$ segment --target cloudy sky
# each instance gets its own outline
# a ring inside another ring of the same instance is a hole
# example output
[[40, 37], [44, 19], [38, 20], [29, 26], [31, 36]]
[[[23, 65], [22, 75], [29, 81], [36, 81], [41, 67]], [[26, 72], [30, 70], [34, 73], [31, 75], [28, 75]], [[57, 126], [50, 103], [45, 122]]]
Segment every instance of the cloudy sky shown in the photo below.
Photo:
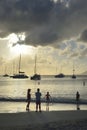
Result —
[[41, 74], [56, 74], [62, 72], [65, 74], [72, 74], [73, 67], [73, 63], [75, 67], [75, 73], [78, 74], [82, 73], [86, 71], [87, 71], [87, 16], [87, 0], [0, 0], [0, 62], [1, 66], [0, 69], [0, 74], [7, 72], [12, 73], [17, 70], [19, 56], [21, 53], [22, 57], [22, 62], [21, 69], [30, 75], [33, 74], [34, 66], [34, 60], [36, 54], [37, 56], [37, 72]]

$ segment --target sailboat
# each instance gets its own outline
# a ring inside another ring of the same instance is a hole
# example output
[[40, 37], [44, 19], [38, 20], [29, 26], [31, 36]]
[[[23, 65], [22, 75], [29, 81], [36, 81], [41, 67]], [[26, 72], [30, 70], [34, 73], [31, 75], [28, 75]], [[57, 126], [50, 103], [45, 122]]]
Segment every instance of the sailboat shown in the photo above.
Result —
[[39, 74], [37, 74], [36, 68], [37, 56], [35, 56], [35, 64], [34, 71], [34, 75], [29, 78], [32, 80], [41, 80], [41, 75]]
[[4, 74], [3, 77], [9, 77], [9, 75], [8, 74]]
[[62, 73], [59, 74], [54, 76], [56, 77], [54, 78], [64, 78], [66, 76]]
[[[64, 78], [65, 76], [63, 73], [60, 73], [56, 75], [55, 74], [55, 78]], [[61, 72], [62, 72], [62, 65], [61, 67]]]
[[21, 69], [21, 55], [20, 53], [19, 63], [18, 74], [15, 74], [12, 76], [9, 77], [21, 79], [28, 78], [28, 76], [24, 73], [26, 72], [22, 72]]
[[74, 64], [73, 65], [73, 73], [72, 78], [75, 79], [76, 79], [75, 71]]
[[7, 68], [5, 66], [5, 75], [4, 73], [3, 77], [9, 77], [9, 76], [6, 72]]

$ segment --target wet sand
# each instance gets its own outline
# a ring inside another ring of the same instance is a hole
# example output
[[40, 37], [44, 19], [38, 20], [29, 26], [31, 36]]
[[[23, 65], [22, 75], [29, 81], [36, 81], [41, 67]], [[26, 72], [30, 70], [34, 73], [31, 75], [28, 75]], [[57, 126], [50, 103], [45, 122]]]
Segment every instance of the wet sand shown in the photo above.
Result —
[[33, 112], [27, 112], [11, 113], [0, 113], [0, 129], [5, 130], [49, 130], [53, 129], [58, 130], [86, 130], [87, 128], [87, 112], [86, 110], [82, 111], [82, 110], [75, 111], [69, 110], [71, 111], [52, 111], [46, 112], [48, 111], [37, 112], [31, 111]]

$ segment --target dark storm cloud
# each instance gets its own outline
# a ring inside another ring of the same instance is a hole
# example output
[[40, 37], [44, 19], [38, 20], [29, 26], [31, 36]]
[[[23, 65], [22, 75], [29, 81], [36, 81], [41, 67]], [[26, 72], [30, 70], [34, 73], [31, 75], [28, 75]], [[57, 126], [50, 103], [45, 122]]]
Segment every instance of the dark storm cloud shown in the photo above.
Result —
[[87, 42], [87, 30], [84, 30], [81, 34], [79, 39], [78, 40], [80, 41]]
[[[61, 43], [61, 41], [72, 38], [72, 37], [76, 37], [83, 31], [87, 28], [87, 1], [85, 0], [69, 0], [68, 6], [65, 5], [68, 5], [64, 2], [59, 1], [57, 2], [56, 3], [51, 0], [0, 0], [0, 37], [4, 37], [9, 34], [15, 32], [13, 33], [18, 33], [25, 32], [26, 36], [25, 42], [23, 43], [22, 44], [32, 45], [36, 46], [41, 45], [45, 46], [46, 45], [50, 45], [54, 46], [53, 42], [57, 41]], [[19, 41], [19, 44], [21, 44], [21, 43]]]

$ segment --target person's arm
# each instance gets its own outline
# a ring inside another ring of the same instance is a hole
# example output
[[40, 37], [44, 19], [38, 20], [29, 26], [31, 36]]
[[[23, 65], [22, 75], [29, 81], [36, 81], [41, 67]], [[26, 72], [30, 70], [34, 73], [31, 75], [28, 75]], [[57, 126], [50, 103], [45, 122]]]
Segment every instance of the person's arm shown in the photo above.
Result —
[[28, 98], [28, 91], [27, 93], [27, 100]]
[[42, 96], [41, 92], [40, 95], [41, 96]]

